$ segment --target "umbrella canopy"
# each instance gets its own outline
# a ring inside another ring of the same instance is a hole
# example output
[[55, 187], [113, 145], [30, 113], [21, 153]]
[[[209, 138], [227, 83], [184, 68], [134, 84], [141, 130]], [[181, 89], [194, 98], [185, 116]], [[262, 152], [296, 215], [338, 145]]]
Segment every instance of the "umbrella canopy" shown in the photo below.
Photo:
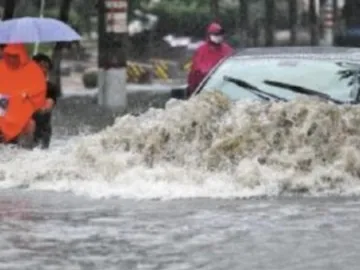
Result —
[[17, 18], [4, 21], [0, 23], [0, 43], [24, 43], [47, 42], [73, 41], [81, 39], [81, 36], [76, 32], [68, 25], [59, 20], [51, 18], [25, 17]]

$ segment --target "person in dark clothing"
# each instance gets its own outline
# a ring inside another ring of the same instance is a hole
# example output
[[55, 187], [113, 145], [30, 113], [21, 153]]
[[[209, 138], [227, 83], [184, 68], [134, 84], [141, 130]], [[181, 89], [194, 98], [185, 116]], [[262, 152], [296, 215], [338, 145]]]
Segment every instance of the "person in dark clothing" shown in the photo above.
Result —
[[[60, 91], [56, 85], [49, 81], [47, 81], [47, 86], [46, 103], [44, 107], [38, 111], [33, 115], [33, 119], [35, 120], [36, 126], [34, 138], [35, 144], [39, 145], [43, 148], [48, 148], [50, 144], [52, 134], [51, 115], [52, 111], [56, 104], [57, 100], [60, 95]], [[46, 55], [41, 53], [39, 53], [33, 56], [33, 60], [39, 64], [45, 75], [47, 77], [49, 72], [52, 68], [52, 62], [50, 58]]]
[[4, 58], [3, 57], [3, 51], [5, 46], [2, 44], [0, 44], [0, 59]]

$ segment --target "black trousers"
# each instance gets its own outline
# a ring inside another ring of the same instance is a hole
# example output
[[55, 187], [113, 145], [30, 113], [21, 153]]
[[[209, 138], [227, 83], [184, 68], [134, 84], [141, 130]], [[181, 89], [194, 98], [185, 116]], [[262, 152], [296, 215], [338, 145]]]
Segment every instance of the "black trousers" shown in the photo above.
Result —
[[36, 145], [40, 145], [41, 147], [41, 148], [45, 149], [49, 148], [50, 143], [51, 141], [52, 133], [52, 129], [51, 124], [43, 125], [39, 124], [41, 125], [37, 125], [36, 128], [34, 136], [34, 140]]

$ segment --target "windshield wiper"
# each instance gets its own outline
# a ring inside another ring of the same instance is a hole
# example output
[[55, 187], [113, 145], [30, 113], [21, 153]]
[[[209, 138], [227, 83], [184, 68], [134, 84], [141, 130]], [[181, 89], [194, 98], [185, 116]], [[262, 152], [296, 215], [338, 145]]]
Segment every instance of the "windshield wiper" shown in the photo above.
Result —
[[283, 101], [287, 101], [287, 99], [277, 96], [262, 90], [255, 86], [250, 84], [247, 82], [246, 81], [231, 77], [225, 75], [223, 79], [226, 81], [231, 82], [245, 89], [250, 91], [250, 92], [264, 100], [269, 101], [271, 101], [270, 97], [279, 101], [279, 100]]
[[288, 84], [286, 83], [268, 80], [265, 80], [264, 82], [265, 84], [277, 87], [282, 88], [295, 92], [308, 95], [316, 96], [333, 102], [337, 104], [343, 104], [345, 103], [341, 101], [336, 99], [331, 98], [329, 95], [310, 89], [295, 85]]

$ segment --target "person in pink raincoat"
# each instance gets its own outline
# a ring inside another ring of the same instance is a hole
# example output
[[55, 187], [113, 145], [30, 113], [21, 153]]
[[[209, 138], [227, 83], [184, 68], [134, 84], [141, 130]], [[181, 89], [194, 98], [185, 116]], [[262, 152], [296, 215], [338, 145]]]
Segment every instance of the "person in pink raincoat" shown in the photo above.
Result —
[[228, 56], [232, 54], [233, 50], [224, 40], [224, 30], [220, 24], [214, 22], [209, 25], [207, 29], [206, 40], [195, 52], [192, 58], [192, 64], [191, 69], [188, 76], [188, 91], [187, 95], [190, 96], [208, 73], [213, 67], [217, 65], [219, 61]]

